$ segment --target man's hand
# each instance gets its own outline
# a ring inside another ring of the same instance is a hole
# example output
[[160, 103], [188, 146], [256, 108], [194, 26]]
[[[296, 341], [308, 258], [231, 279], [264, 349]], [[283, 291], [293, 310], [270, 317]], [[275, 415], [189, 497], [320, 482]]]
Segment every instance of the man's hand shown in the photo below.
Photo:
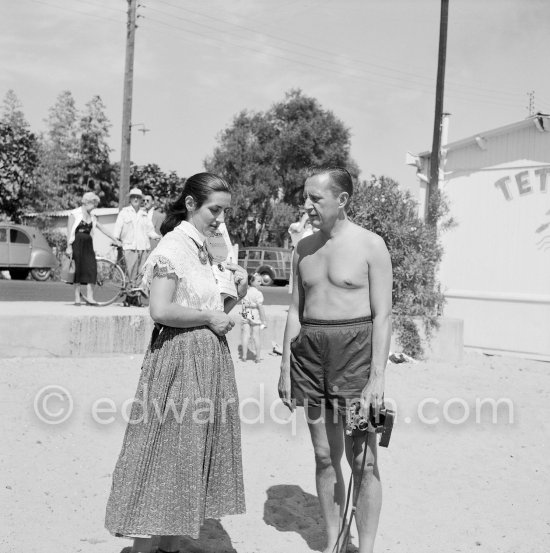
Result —
[[294, 406], [291, 397], [290, 367], [288, 362], [283, 361], [281, 364], [280, 376], [278, 386], [278, 392], [281, 399], [284, 405], [288, 407], [291, 412], [293, 412]]
[[222, 336], [226, 334], [234, 327], [235, 323], [228, 315], [221, 311], [211, 311], [207, 313], [209, 314], [207, 325], [212, 331], [218, 335]]
[[383, 406], [384, 388], [384, 376], [377, 376], [371, 375], [367, 384], [362, 391], [361, 398], [361, 405], [360, 414], [365, 420], [369, 420], [370, 414], [370, 406], [372, 406], [374, 412], [375, 422], [379, 422], [379, 416], [380, 410]]

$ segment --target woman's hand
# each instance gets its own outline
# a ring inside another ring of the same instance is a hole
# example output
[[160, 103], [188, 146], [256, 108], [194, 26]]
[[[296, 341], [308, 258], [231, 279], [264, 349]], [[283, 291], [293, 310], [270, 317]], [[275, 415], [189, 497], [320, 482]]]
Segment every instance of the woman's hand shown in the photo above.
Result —
[[222, 336], [226, 334], [233, 328], [235, 324], [233, 320], [228, 315], [221, 311], [208, 311], [208, 320], [207, 325], [212, 331], [218, 335]]
[[226, 268], [234, 272], [234, 281], [237, 288], [238, 296], [241, 298], [245, 296], [247, 291], [248, 285], [248, 274], [244, 268], [236, 264], [232, 263], [227, 263]]
[[70, 245], [68, 245], [65, 252], [68, 256], [72, 256], [73, 250], [72, 251], [72, 246]]

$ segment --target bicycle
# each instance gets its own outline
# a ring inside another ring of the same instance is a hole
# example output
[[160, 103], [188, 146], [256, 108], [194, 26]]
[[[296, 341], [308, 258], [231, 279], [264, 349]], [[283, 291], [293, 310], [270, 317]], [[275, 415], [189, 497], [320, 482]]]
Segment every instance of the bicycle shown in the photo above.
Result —
[[[148, 304], [148, 294], [142, 289], [133, 285], [129, 277], [125, 258], [122, 247], [112, 244], [117, 249], [117, 258], [116, 262], [106, 257], [100, 256], [96, 256], [97, 268], [97, 280], [94, 289], [94, 299], [98, 306], [108, 306], [123, 297], [123, 306], [143, 306]], [[81, 294], [84, 300], [89, 303], [84, 290]]]

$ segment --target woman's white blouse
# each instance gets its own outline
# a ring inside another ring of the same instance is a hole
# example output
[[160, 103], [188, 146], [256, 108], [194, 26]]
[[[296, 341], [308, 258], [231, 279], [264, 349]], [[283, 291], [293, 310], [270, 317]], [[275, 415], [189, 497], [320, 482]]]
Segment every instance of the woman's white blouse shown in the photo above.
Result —
[[172, 275], [176, 277], [177, 281], [173, 302], [183, 306], [198, 309], [223, 311], [223, 305], [219, 289], [210, 262], [203, 264], [199, 258], [199, 246], [203, 245], [205, 240], [193, 225], [183, 220], [174, 230], [166, 234], [152, 252], [144, 266], [144, 274], [142, 284], [143, 288], [148, 292], [153, 278], [164, 278]]

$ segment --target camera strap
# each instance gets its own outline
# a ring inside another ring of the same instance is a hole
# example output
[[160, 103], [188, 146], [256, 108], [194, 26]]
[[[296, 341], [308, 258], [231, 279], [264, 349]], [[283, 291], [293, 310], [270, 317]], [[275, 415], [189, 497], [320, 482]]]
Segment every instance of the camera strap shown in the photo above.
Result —
[[352, 523], [356, 514], [356, 507], [361, 487], [363, 474], [365, 465], [368, 446], [368, 432], [365, 431], [366, 436], [364, 446], [361, 468], [358, 483], [353, 495], [353, 502], [351, 506], [351, 510], [349, 518], [346, 524], [346, 521], [350, 504], [351, 493], [354, 481], [353, 474], [353, 468], [349, 481], [345, 507], [343, 517], [343, 525], [340, 531], [335, 545], [333, 549], [333, 553], [346, 553], [349, 543]]

